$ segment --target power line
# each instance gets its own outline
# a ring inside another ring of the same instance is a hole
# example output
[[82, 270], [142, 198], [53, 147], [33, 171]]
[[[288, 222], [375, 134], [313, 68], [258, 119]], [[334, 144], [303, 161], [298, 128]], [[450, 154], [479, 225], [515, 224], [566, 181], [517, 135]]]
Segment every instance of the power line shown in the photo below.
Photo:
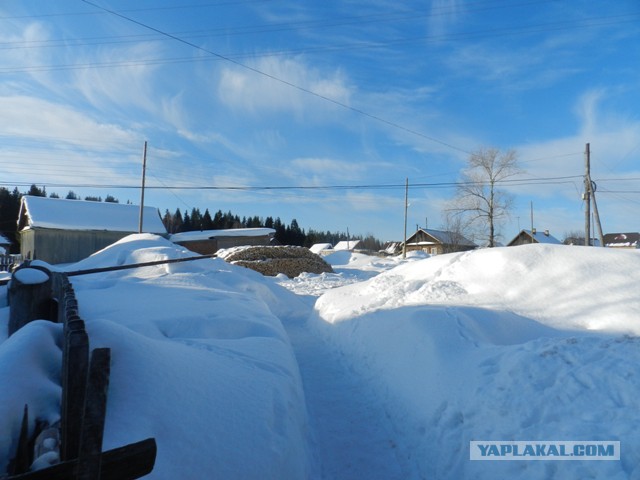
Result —
[[[329, 190], [380, 190], [406, 188], [405, 183], [388, 184], [327, 185], [305, 185], [253, 186], [237, 186], [185, 185], [181, 186], [171, 185], [147, 185], [145, 189], [170, 190], [214, 190], [237, 191], [271, 191], [294, 190], [312, 191]], [[573, 179], [582, 178], [581, 175], [550, 177], [535, 179], [528, 178], [522, 179], [507, 179], [496, 183], [504, 187], [512, 186], [548, 185], [573, 183]], [[37, 184], [52, 188], [99, 188], [140, 189], [139, 185], [116, 184], [66, 183], [36, 182]], [[414, 183], [409, 185], [412, 189], [419, 188], [454, 188], [459, 186], [478, 185], [486, 185], [486, 182], [438, 182], [434, 183]], [[0, 182], [0, 185], [19, 186], [29, 186], [35, 182]]]
[[[528, 26], [513, 27], [437, 35], [410, 37], [374, 42], [355, 42], [344, 44], [316, 46], [259, 53], [261, 57], [266, 57], [362, 49], [372, 49], [411, 43], [437, 42], [527, 34], [570, 29], [612, 25], [637, 21], [637, 18], [613, 21], [608, 19], [640, 16], [640, 12], [630, 14], [582, 19], [577, 22], [558, 22]], [[21, 67], [5, 67], [0, 69], [4, 73], [12, 73], [84, 69], [89, 68], [107, 68], [194, 62], [207, 60], [201, 57], [177, 57], [173, 58], [152, 58], [140, 60], [66, 64], [36, 65]], [[107, 42], [71, 43], [70, 39], [43, 41], [13, 42], [0, 44], [0, 49], [73, 47], [75, 46], [102, 45], [120, 43], [138, 43], [148, 35], [129, 35], [110, 37], [94, 37], [83, 40], [101, 39], [136, 38], [131, 40], [114, 40]], [[187, 32], [157, 34], [176, 41], [176, 39], [214, 55], [218, 55], [219, 59], [233, 59], [252, 58], [256, 57], [256, 53], [238, 53], [214, 54], [187, 41], [186, 38], [207, 38], [213, 36], [252, 33], [257, 32], [230, 32], [226, 29], [223, 33], [213, 34], [190, 35], [178, 37], [176, 36]], [[263, 30], [256, 33], [270, 33], [277, 30]], [[1, 45], [11, 45], [21, 43], [26, 45], [4, 47]], [[608, 20], [598, 23], [589, 23], [597, 20]], [[153, 35], [150, 40], [158, 41]], [[56, 44], [47, 45], [48, 41]]]
[[181, 43], [219, 58], [247, 70], [278, 82], [290, 87], [364, 116], [406, 132], [420, 137], [466, 154], [471, 154], [471, 152], [443, 141], [385, 119], [313, 91], [301, 86], [235, 60], [166, 32], [109, 9], [100, 6], [88, 0], [80, 0], [83, 2], [140, 26], [173, 39]]
[[[212, 7], [243, 4], [250, 3], [260, 3], [272, 0], [232, 0], [222, 2], [202, 4], [196, 4], [175, 6], [163, 7], [152, 7], [132, 9], [127, 9], [122, 11], [129, 12], [134, 12], [147, 11], [191, 8], [202, 7]], [[64, 13], [32, 14], [28, 15], [8, 16], [1, 16], [0, 19], [4, 20], [33, 18], [40, 18], [66, 16], [73, 16], [96, 15], [101, 13], [99, 12], [68, 12]]]
[[[330, 27], [349, 25], [356, 25], [360, 26], [367, 23], [389, 23], [401, 20], [417, 20], [427, 17], [433, 17], [445, 15], [454, 12], [452, 8], [440, 7], [440, 9], [427, 12], [422, 9], [414, 10], [404, 9], [393, 12], [387, 12], [363, 15], [354, 15], [302, 21], [239, 26], [232, 27], [228, 26], [206, 30], [192, 30], [172, 32], [173, 35], [179, 35], [183, 38], [195, 38], [199, 37], [239, 35], [262, 33], [270, 33], [291, 30], [324, 29]], [[0, 48], [22, 48], [70, 46], [136, 42], [140, 39], [162, 37], [158, 34], [139, 34], [135, 35], [125, 35], [94, 37], [75, 39], [30, 40], [24, 41], [0, 42]], [[546, 0], [542, 1], [533, 1], [494, 6], [482, 4], [476, 8], [469, 8], [470, 3], [466, 5], [465, 11], [470, 12], [501, 8], [511, 8], [552, 2], [556, 0]], [[172, 9], [183, 9], [195, 6], [181, 6], [144, 8], [134, 9], [124, 9], [120, 12], [137, 12]], [[107, 42], [92, 43], [96, 40], [107, 40]], [[442, 35], [435, 37], [420, 37], [423, 38], [436, 38], [441, 39]], [[74, 13], [64, 14], [55, 15], [74, 15]], [[93, 42], [91, 43], [76, 43], [78, 42]], [[610, 17], [596, 17], [597, 19]], [[582, 19], [583, 22], [591, 19]], [[46, 45], [50, 42], [54, 45]]]

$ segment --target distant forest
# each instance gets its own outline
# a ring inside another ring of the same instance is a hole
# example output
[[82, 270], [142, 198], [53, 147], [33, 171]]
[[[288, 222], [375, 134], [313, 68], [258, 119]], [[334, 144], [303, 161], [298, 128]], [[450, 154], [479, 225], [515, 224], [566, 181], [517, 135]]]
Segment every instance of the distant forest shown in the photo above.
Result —
[[[317, 243], [330, 243], [334, 246], [338, 241], [349, 240], [361, 240], [360, 249], [375, 251], [382, 249], [382, 243], [372, 235], [362, 236], [357, 235], [351, 236], [344, 232], [323, 232], [310, 229], [306, 231], [299, 226], [295, 218], [287, 225], [278, 217], [240, 217], [231, 212], [223, 213], [220, 209], [212, 216], [207, 208], [203, 213], [197, 208], [182, 213], [179, 208], [173, 214], [166, 210], [162, 220], [169, 233], [218, 229], [251, 228], [265, 227], [275, 229], [275, 239], [282, 245], [293, 245], [309, 247]], [[17, 239], [17, 222], [21, 198], [24, 195], [60, 198], [55, 192], [47, 196], [46, 188], [42, 188], [32, 185], [27, 192], [22, 193], [16, 188], [12, 191], [0, 186], [0, 230], [12, 243], [12, 253], [17, 253], [19, 249]], [[84, 200], [120, 203], [114, 196], [108, 195], [103, 199], [99, 197], [85, 197]], [[65, 198], [75, 200], [82, 198], [70, 190]]]

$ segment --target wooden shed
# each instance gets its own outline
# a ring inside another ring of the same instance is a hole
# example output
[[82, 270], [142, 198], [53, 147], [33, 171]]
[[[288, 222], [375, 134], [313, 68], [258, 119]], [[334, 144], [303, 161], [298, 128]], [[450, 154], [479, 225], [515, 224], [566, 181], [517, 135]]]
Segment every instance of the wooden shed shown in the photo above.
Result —
[[[83, 259], [130, 234], [138, 232], [140, 206], [114, 203], [59, 199], [33, 196], [22, 197], [18, 220], [18, 229], [21, 253], [24, 259], [39, 259], [51, 264], [72, 263]], [[145, 207], [143, 213], [143, 232], [166, 235], [166, 230], [161, 220], [159, 210], [154, 207]]]
[[261, 246], [278, 245], [275, 236], [276, 230], [269, 228], [239, 228], [237, 229], [225, 229], [198, 231], [193, 231], [177, 233], [170, 236], [171, 241], [199, 254], [206, 255], [215, 253], [219, 250], [241, 246]]

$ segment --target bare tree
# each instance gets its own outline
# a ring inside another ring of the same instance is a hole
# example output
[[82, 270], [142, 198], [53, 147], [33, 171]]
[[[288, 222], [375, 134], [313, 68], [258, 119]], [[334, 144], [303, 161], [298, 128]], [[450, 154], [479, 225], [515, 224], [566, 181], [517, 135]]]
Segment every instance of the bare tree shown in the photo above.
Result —
[[478, 227], [488, 240], [488, 247], [496, 246], [497, 229], [501, 221], [507, 217], [512, 206], [513, 198], [510, 194], [500, 188], [502, 182], [509, 178], [521, 173], [517, 160], [517, 153], [513, 150], [503, 152], [494, 148], [488, 148], [472, 153], [468, 161], [468, 166], [463, 172], [462, 179], [458, 185], [456, 195], [451, 205], [450, 212], [461, 218], [461, 224]]
[[443, 247], [443, 253], [453, 253], [459, 251], [465, 237], [464, 235], [465, 227], [462, 216], [458, 215], [453, 212], [446, 212], [443, 218], [444, 223], [442, 229], [448, 234], [448, 242]]

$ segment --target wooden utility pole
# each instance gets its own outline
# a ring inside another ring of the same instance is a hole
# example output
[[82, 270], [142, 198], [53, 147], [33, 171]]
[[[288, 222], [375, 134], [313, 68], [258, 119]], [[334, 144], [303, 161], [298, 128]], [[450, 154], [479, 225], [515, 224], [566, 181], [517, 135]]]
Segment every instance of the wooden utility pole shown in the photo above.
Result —
[[591, 144], [587, 143], [585, 153], [585, 175], [584, 182], [585, 188], [583, 196], [585, 203], [585, 246], [590, 246], [590, 219], [591, 215], [590, 208], [590, 194], [591, 190], [590, 167], [590, 145]]
[[406, 249], [407, 233], [407, 225], [408, 203], [408, 176], [406, 179], [405, 191], [405, 195], [404, 218], [404, 234], [403, 251], [402, 258], [406, 260], [406, 253], [407, 247]]
[[139, 215], [139, 222], [138, 233], [142, 233], [143, 229], [143, 221], [144, 201], [145, 187], [146, 167], [147, 145], [147, 141], [145, 141], [144, 144], [143, 156], [142, 179], [141, 197]]
[[594, 222], [598, 229], [599, 240], [601, 246], [604, 246], [604, 240], [597, 204], [595, 195], [596, 185], [591, 179], [590, 174], [590, 144], [587, 142], [585, 152], [585, 200], [586, 204], [585, 215], [585, 245], [590, 245], [590, 241], [591, 201], [593, 204]]
[[[593, 202], [593, 208], [595, 217], [594, 222], [598, 229], [599, 240], [600, 242], [600, 246], [604, 247], [604, 242], [603, 233], [600, 220], [596, 199], [595, 193], [596, 189], [596, 184], [590, 180], [590, 188], [591, 198]], [[595, 238], [595, 233], [594, 236]]]
[[531, 235], [531, 242], [533, 245], [534, 241], [535, 234], [534, 225], [534, 220], [533, 207], [533, 203], [534, 202], [530, 201], [530, 213], [531, 231], [530, 229]]

